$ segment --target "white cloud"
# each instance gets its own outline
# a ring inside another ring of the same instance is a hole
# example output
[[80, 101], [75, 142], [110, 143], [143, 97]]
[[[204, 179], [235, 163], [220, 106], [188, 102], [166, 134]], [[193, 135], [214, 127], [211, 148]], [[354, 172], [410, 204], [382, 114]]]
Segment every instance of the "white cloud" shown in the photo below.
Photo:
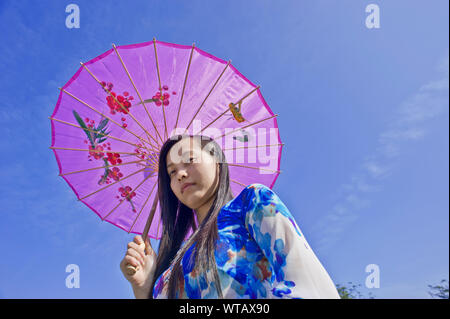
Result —
[[449, 81], [448, 77], [437, 81], [431, 82], [422, 86], [422, 87], [418, 90], [422, 92], [423, 91], [444, 90], [449, 89]]
[[375, 160], [376, 161], [368, 161], [364, 163], [363, 164], [364, 169], [365, 168], [372, 178], [380, 179], [386, 177], [389, 172], [389, 168], [386, 167], [381, 164]]
[[379, 141], [382, 143], [387, 140], [388, 142], [392, 140], [413, 140], [418, 139], [424, 136], [425, 132], [424, 129], [420, 128], [408, 128], [403, 130], [399, 129], [392, 129], [382, 133], [380, 135]]
[[425, 137], [431, 121], [435, 119], [448, 111], [448, 94], [449, 86], [448, 73], [449, 59], [448, 53], [438, 63], [437, 70], [441, 73], [442, 79], [431, 81], [421, 86], [415, 94], [405, 100], [399, 107], [393, 120], [386, 129], [379, 134], [377, 146], [373, 154], [364, 158], [358, 172], [354, 173], [350, 182], [343, 183], [337, 192], [336, 203], [324, 217], [319, 220], [314, 227], [319, 239], [316, 250], [328, 249], [335, 244], [349, 225], [358, 218], [357, 211], [369, 206], [371, 201], [366, 198], [370, 193], [381, 190], [380, 182], [392, 174], [393, 159], [401, 154], [401, 149], [404, 143], [416, 141]]

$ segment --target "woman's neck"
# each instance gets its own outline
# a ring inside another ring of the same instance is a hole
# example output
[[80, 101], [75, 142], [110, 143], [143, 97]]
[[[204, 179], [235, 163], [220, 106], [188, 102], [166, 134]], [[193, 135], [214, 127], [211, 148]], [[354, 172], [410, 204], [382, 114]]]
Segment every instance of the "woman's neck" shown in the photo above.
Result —
[[215, 197], [216, 196], [211, 196], [211, 198], [201, 206], [195, 210], [194, 211], [196, 214], [199, 226], [203, 221], [204, 219], [207, 215], [214, 201]]

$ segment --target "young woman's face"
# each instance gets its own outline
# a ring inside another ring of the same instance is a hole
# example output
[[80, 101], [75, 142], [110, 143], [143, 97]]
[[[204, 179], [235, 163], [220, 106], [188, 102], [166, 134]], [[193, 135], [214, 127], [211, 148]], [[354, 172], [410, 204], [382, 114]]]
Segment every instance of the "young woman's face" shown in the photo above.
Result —
[[[171, 189], [177, 197], [182, 203], [190, 208], [195, 210], [200, 207], [210, 199], [216, 191], [218, 184], [219, 174], [219, 167], [213, 156], [206, 150], [202, 150], [199, 142], [192, 138], [184, 138], [173, 145], [166, 158], [167, 171], [169, 175]], [[186, 184], [193, 184], [185, 188]]]

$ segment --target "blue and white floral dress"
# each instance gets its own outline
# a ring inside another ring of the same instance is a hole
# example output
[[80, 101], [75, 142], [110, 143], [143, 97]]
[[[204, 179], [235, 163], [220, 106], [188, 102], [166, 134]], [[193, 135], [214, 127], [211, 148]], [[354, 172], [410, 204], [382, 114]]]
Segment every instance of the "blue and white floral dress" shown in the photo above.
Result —
[[[223, 207], [218, 216], [218, 239], [215, 252], [215, 256], [223, 297], [228, 299], [245, 298], [298, 298], [302, 299], [317, 298], [335, 299], [340, 297], [334, 284], [327, 272], [311, 249], [290, 212], [280, 199], [271, 189], [264, 185], [255, 183], [244, 188], [241, 193]], [[193, 262], [194, 258], [190, 258], [193, 251], [194, 244], [187, 251], [181, 262], [184, 276], [184, 282], [179, 283], [176, 295], [179, 298], [218, 298], [214, 280], [209, 286], [204, 276], [196, 273]], [[168, 281], [173, 264], [156, 280], [153, 292], [153, 298], [167, 298]], [[212, 279], [212, 270], [205, 275]]]

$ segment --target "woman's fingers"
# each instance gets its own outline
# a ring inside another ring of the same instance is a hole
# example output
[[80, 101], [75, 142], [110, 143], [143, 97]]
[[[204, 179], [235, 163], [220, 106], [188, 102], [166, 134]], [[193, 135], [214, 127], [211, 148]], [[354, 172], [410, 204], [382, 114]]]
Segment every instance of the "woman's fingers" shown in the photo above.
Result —
[[142, 245], [144, 242], [141, 235], [138, 235], [134, 237], [134, 243], [135, 241], [138, 245]]
[[129, 242], [127, 248], [130, 249], [136, 250], [142, 257], [143, 258], [145, 258], [145, 248], [143, 244], [142, 245], [138, 245], [134, 242]]
[[138, 251], [137, 250], [132, 248], [128, 248], [127, 251], [127, 255], [131, 256], [138, 260], [139, 260], [143, 265], [145, 261], [145, 257], [144, 257], [142, 252]]
[[[151, 243], [148, 237], [147, 237], [145, 241], [145, 247], [144, 252], [146, 255], [153, 254], [154, 254], [154, 251], [151, 245]], [[139, 245], [143, 247], [144, 242], [142, 236], [138, 235], [136, 237], [135, 235], [134, 242]]]
[[143, 265], [138, 261], [139, 260], [130, 255], [126, 255], [124, 259], [125, 259], [127, 265], [128, 264], [129, 264], [135, 267], [139, 267], [139, 266], [143, 267]]

